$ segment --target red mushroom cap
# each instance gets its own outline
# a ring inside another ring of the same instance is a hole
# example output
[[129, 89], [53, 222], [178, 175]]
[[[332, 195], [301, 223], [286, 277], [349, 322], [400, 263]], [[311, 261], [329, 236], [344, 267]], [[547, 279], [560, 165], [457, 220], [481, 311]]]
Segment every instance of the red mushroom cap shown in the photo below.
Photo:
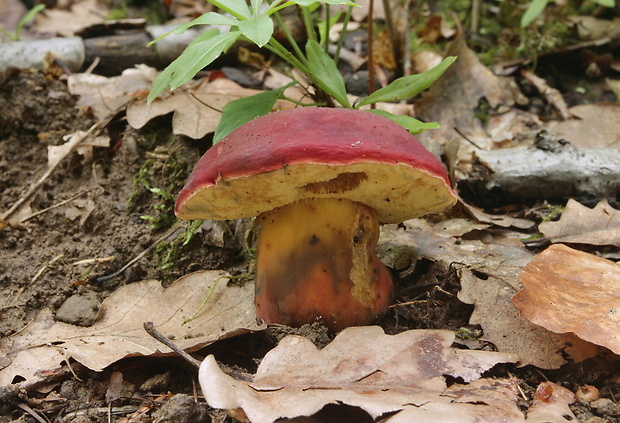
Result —
[[377, 210], [379, 221], [393, 223], [448, 209], [456, 202], [446, 171], [441, 162], [421, 145], [419, 141], [401, 126], [388, 119], [369, 112], [347, 109], [306, 107], [276, 112], [263, 116], [241, 126], [205, 153], [196, 166], [177, 200], [175, 212], [180, 218], [222, 220], [256, 216], [261, 213], [306, 198], [343, 198], [365, 204]]

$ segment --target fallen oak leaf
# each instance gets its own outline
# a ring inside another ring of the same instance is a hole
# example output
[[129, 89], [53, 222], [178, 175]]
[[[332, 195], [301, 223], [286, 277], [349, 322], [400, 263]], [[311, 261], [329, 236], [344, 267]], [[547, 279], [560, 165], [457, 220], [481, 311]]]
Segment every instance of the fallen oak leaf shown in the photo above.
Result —
[[553, 243], [574, 243], [594, 245], [611, 245], [620, 246], [620, 210], [615, 209], [608, 204], [607, 200], [602, 200], [592, 209], [587, 207], [572, 199], [569, 199], [559, 221], [544, 222], [539, 225], [539, 231]]
[[[500, 362], [514, 362], [518, 358], [510, 354], [450, 348], [455, 336], [453, 332], [437, 330], [413, 330], [387, 336], [379, 326], [366, 327], [352, 327], [344, 330], [326, 347], [319, 351], [308, 339], [297, 336], [287, 336], [263, 358], [252, 383], [235, 380], [220, 370], [213, 356], [209, 356], [203, 361], [199, 373], [199, 380], [207, 402], [213, 407], [227, 409], [242, 409], [252, 423], [270, 423], [282, 417], [311, 416], [327, 404], [340, 403], [361, 408], [374, 418], [390, 412], [397, 412], [408, 407], [442, 408], [443, 419], [434, 420], [440, 422], [460, 411], [473, 416], [481, 416], [489, 412], [489, 408], [502, 408], [502, 414], [514, 417], [513, 421], [523, 421], [523, 417], [516, 406], [516, 394], [514, 381], [506, 382], [491, 393], [493, 381], [477, 380], [476, 389], [468, 390], [469, 384], [447, 387], [444, 374], [470, 382], [479, 379], [482, 373]], [[463, 408], [459, 401], [480, 407]]]
[[[0, 386], [10, 384], [17, 375], [27, 380], [36, 378], [39, 371], [59, 367], [62, 361], [72, 358], [91, 369], [99, 371], [122, 358], [130, 356], [172, 354], [171, 350], [165, 348], [143, 330], [143, 322], [152, 320], [159, 330], [169, 337], [174, 337], [181, 348], [192, 351], [218, 340], [261, 328], [256, 323], [253, 300], [253, 284], [226, 287], [228, 274], [216, 271], [203, 271], [184, 276], [165, 289], [155, 280], [137, 282], [120, 288], [104, 301], [94, 324], [89, 327], [80, 327], [55, 321], [51, 310], [43, 310], [39, 316], [20, 332], [12, 336], [0, 339], [0, 355], [9, 359], [0, 371]], [[210, 294], [209, 301], [196, 317], [182, 327], [182, 322], [199, 310], [203, 301]], [[209, 293], [214, 284], [213, 292]]]
[[620, 266], [616, 263], [587, 253], [572, 249], [562, 244], [556, 244], [541, 253], [522, 270], [520, 278], [524, 288], [512, 298], [512, 302], [519, 310], [524, 318], [555, 333], [565, 333], [572, 332], [582, 339], [607, 348], [620, 355], [620, 278]]

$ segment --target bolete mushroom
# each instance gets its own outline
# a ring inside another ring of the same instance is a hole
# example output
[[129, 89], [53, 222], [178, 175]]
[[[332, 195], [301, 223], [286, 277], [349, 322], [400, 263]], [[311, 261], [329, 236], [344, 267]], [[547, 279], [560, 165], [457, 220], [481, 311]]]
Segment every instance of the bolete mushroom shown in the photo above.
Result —
[[298, 326], [320, 319], [333, 331], [349, 326], [369, 324], [387, 311], [392, 297], [392, 282], [389, 272], [376, 255], [375, 249], [379, 235], [379, 222], [394, 223], [447, 209], [456, 202], [443, 164], [401, 126], [386, 118], [365, 111], [308, 107], [275, 112], [244, 124], [206, 152], [197, 164], [177, 200], [175, 211], [180, 218], [224, 220], [257, 216], [255, 221], [258, 226], [255, 305], [258, 317], [266, 322]]

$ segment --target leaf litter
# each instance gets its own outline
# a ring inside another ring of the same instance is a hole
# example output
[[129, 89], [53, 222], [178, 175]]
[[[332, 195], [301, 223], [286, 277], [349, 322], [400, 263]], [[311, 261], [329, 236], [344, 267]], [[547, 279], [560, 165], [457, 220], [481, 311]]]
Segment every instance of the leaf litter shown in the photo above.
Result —
[[[520, 318], [519, 312], [508, 300], [522, 287], [519, 273], [531, 270], [532, 263], [542, 264], [542, 272], [549, 272], [548, 256], [537, 255], [525, 249], [520, 242], [526, 230], [536, 224], [531, 220], [515, 218], [504, 213], [491, 214], [476, 207], [478, 213], [470, 212], [471, 221], [431, 223], [427, 221], [409, 222], [399, 229], [394, 242], [413, 247], [418, 254], [426, 260], [444, 263], [457, 268], [461, 285], [460, 299], [476, 305], [469, 322], [483, 325], [484, 338], [492, 342], [501, 353], [520, 360], [519, 365], [531, 364], [543, 369], [555, 369], [570, 360], [579, 361], [597, 353], [597, 347], [570, 334], [556, 334], [554, 329], [543, 329], [553, 318], [546, 316], [539, 326]], [[497, 110], [512, 103], [496, 77], [488, 73], [474, 72], [481, 64], [466, 59], [465, 72], [470, 70], [482, 79], [472, 92], [450, 98], [436, 94], [424, 95], [431, 105], [419, 103], [417, 109], [421, 115], [430, 110], [439, 110], [445, 133], [433, 132], [433, 137], [442, 144], [448, 144], [456, 138], [460, 147], [458, 168], [461, 177], [467, 174], [473, 147], [470, 141], [483, 148], [496, 148], [526, 142], [543, 123], [532, 115], [523, 114], [519, 131], [500, 121], [500, 117], [512, 121], [502, 114], [492, 115], [486, 128], [472, 112], [480, 103], [480, 99], [486, 99]], [[453, 419], [455, 408], [465, 422], [485, 404], [493, 404], [507, 416], [522, 420], [522, 414], [515, 408], [516, 382], [510, 379], [487, 380], [483, 378], [464, 384], [454, 384], [444, 389], [452, 402], [446, 402], [444, 397], [421, 404], [400, 404], [401, 411], [389, 417], [394, 422], [425, 418], [439, 422], [443, 413], [450, 412]], [[559, 131], [555, 134], [573, 134], [573, 142], [584, 142], [586, 147], [618, 148], [615, 142], [616, 112], [613, 105], [593, 105], [594, 107], [579, 106], [569, 109], [571, 114], [584, 120], [572, 119], [550, 127]], [[79, 328], [52, 321], [52, 313], [45, 312], [24, 331], [25, 355], [35, 351], [43, 353], [34, 359], [56, 366], [66, 359], [65, 353], [69, 351], [77, 357], [81, 357], [78, 347], [70, 345]], [[564, 237], [577, 236], [577, 244], [597, 244], [592, 234], [607, 235], [604, 229], [605, 215], [613, 217], [616, 210], [606, 203], [601, 203], [592, 210], [569, 201], [560, 222], [549, 222], [540, 225], [538, 229], [556, 242], [567, 242]], [[540, 386], [528, 411], [527, 421], [566, 421], [565, 416], [575, 419], [567, 407], [573, 400], [571, 393], [555, 384], [547, 383]], [[112, 325], [112, 330], [98, 333], [113, 346], [115, 340], [125, 340], [118, 354], [160, 354], [162, 347], [143, 340], [130, 348], [126, 346], [125, 332], [117, 333]], [[59, 336], [51, 337], [48, 345], [27, 342], [37, 322], [58, 330]], [[571, 315], [574, 306], [567, 302], [562, 308], [552, 312], [558, 315], [566, 314], [574, 332], [579, 332], [579, 319]], [[581, 258], [575, 268], [575, 274], [588, 271], [597, 260], [590, 254], [587, 259]], [[116, 359], [106, 359], [93, 352], [94, 361], [89, 363], [95, 368], [100, 369], [114, 363]], [[177, 133], [201, 135], [205, 130], [198, 130], [194, 120]], [[474, 107], [466, 107], [464, 120], [455, 120], [461, 100]], [[17, 374], [34, 376], [35, 370], [30, 360]], [[11, 361], [0, 354], [3, 371], [18, 363], [20, 357]], [[187, 328], [182, 329], [177, 328], [167, 333], [179, 340], [185, 336]], [[489, 389], [500, 398], [482, 400], [479, 395], [484, 388], [488, 394]], [[293, 348], [287, 345], [306, 341], [283, 341], [284, 356], [288, 355]], [[138, 89], [124, 99], [126, 105], [141, 96]], [[454, 122], [469, 140], [464, 140], [454, 132]], [[317, 353], [308, 344], [302, 359]], [[462, 57], [473, 59], [464, 46], [459, 46]], [[443, 92], [454, 92], [454, 85], [447, 84], [441, 87]], [[149, 289], [160, 292], [162, 288], [153, 280]], [[478, 417], [493, 421], [499, 421], [494, 415], [486, 414]], [[535, 316], [546, 308], [540, 305], [539, 310], [530, 310]], [[139, 331], [139, 322], [133, 322], [132, 330]], [[142, 281], [136, 288], [144, 288], [150, 283]], [[275, 368], [275, 377], [287, 376]], [[380, 334], [378, 344], [384, 343], [382, 336], [399, 336]], [[373, 377], [363, 377], [361, 381], [372, 381]], [[251, 307], [251, 292], [246, 301]], [[93, 331], [94, 326], [85, 330], [83, 334]], [[13, 338], [5, 338], [0, 343], [4, 344]], [[440, 372], [439, 379], [450, 373]], [[565, 322], [562, 331], [571, 326]], [[498, 125], [494, 128], [490, 127], [495, 120]], [[126, 300], [118, 296], [119, 304]], [[613, 320], [607, 321], [613, 330]], [[382, 375], [381, 370], [370, 375]], [[471, 400], [461, 400], [471, 394]], [[287, 388], [282, 381], [280, 390]], [[580, 226], [585, 220], [593, 222]], [[562, 279], [557, 275], [553, 275], [554, 280]], [[385, 228], [385, 233], [389, 234], [391, 228]], [[536, 290], [534, 297], [541, 297]], [[158, 314], [162, 306], [156, 306]], [[583, 125], [585, 120], [592, 125]], [[604, 132], [609, 127], [612, 133]], [[607, 344], [604, 339], [599, 345]], [[109, 101], [115, 96], [103, 99]], [[326, 402], [334, 402], [333, 397]], [[155, 114], [146, 120], [154, 119]], [[189, 291], [195, 293], [193, 286]], [[298, 359], [297, 365], [304, 360]]]

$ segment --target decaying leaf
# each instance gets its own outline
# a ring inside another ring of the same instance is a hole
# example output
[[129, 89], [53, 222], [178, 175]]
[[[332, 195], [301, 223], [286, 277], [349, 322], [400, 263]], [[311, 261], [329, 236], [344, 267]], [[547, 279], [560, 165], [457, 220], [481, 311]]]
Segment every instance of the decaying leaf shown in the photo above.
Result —
[[198, 139], [215, 130], [221, 118], [221, 111], [226, 104], [233, 100], [253, 95], [263, 91], [244, 88], [229, 79], [220, 78], [210, 82], [204, 82], [195, 87], [182, 87], [172, 92], [169, 96], [155, 100], [151, 103], [147, 103], [145, 99], [134, 102], [127, 107], [127, 120], [132, 127], [139, 129], [155, 117], [174, 112], [172, 125], [174, 134], [185, 135], [191, 138]]
[[533, 254], [526, 250], [520, 241], [522, 234], [505, 231], [495, 237], [488, 233], [481, 237], [486, 241], [457, 239], [449, 232], [443, 233], [440, 228], [450, 221], [433, 225], [425, 224], [423, 219], [414, 219], [404, 222], [406, 229], [400, 229], [387, 225], [382, 227], [380, 242], [388, 242], [395, 246], [402, 245], [412, 248], [418, 257], [423, 257], [455, 267], [459, 270], [461, 289], [457, 297], [462, 301], [475, 306], [469, 323], [482, 325], [484, 333], [484, 339], [494, 344], [499, 351], [513, 353], [520, 357], [520, 366], [530, 364], [543, 368], [557, 368], [566, 363], [564, 354], [576, 361], [582, 361], [597, 354], [596, 347], [571, 334], [559, 335], [540, 328], [522, 318], [518, 311], [510, 301], [511, 297], [520, 289], [519, 278], [519, 271], [534, 258]]
[[612, 350], [615, 354], [620, 354], [620, 265], [591, 254], [572, 249], [557, 243], [544, 251], [522, 270], [521, 279], [524, 288], [513, 297], [512, 301], [526, 319], [555, 333], [573, 333], [585, 340]]
[[485, 275], [480, 277], [475, 276], [470, 270], [463, 268], [459, 271], [461, 287], [458, 298], [465, 303], [474, 304], [475, 308], [469, 320], [469, 324], [478, 324], [483, 328], [484, 334], [483, 339], [493, 343], [499, 351], [510, 352], [516, 354], [520, 357], [519, 366], [533, 365], [545, 369], [555, 369], [565, 364], [567, 356], [576, 362], [580, 362], [597, 354], [596, 347], [572, 334], [557, 334], [535, 325], [522, 318], [517, 308], [509, 301], [517, 290], [516, 284], [519, 272], [515, 270], [512, 278]]
[[[0, 340], [0, 356], [7, 357], [9, 362], [0, 371], [0, 386], [11, 383], [16, 375], [28, 380], [37, 377], [37, 371], [59, 367], [61, 362], [71, 357], [91, 369], [100, 370], [120, 359], [129, 356], [166, 354], [171, 352], [145, 332], [142, 325], [147, 321], [152, 321], [158, 330], [175, 341], [183, 349], [194, 350], [216, 341], [247, 331], [260, 329], [256, 322], [253, 300], [253, 285], [226, 287], [227, 274], [216, 271], [203, 271], [184, 276], [165, 290], [157, 280], [142, 281], [121, 287], [103, 303], [95, 323], [90, 327], [81, 327], [54, 321], [51, 310], [45, 310], [21, 332]], [[201, 304], [208, 296], [213, 284], [216, 284], [202, 312], [183, 327], [182, 322], [200, 309]]]
[[105, 22], [105, 17], [110, 13], [109, 8], [103, 3], [96, 0], [85, 0], [80, 2], [71, 3], [70, 10], [63, 10], [60, 8], [48, 9], [43, 13], [37, 13], [35, 29], [37, 32], [54, 34], [67, 37], [72, 36], [81, 29], [94, 24]]
[[89, 109], [97, 119], [102, 119], [121, 108], [134, 98], [145, 95], [151, 88], [153, 81], [157, 75], [156, 69], [143, 65], [137, 65], [136, 67], [124, 70], [120, 76], [109, 77], [93, 74], [73, 74], [68, 77], [68, 88], [71, 94], [79, 95], [78, 106]]
[[[500, 362], [514, 362], [517, 357], [507, 354], [451, 348], [455, 333], [448, 331], [413, 330], [394, 335], [386, 335], [380, 327], [357, 327], [345, 329], [325, 348], [319, 350], [307, 339], [297, 336], [288, 336], [264, 357], [252, 382], [235, 380], [220, 370], [213, 356], [207, 357], [201, 365], [199, 379], [205, 397], [210, 406], [226, 409], [242, 409], [252, 423], [270, 423], [282, 417], [310, 416], [328, 404], [341, 403], [361, 408], [374, 418], [387, 413], [404, 410], [428, 421], [442, 422], [453, 421], [454, 415], [463, 414], [463, 421], [487, 421], [488, 415], [503, 415], [506, 422], [523, 422], [523, 416], [516, 405], [515, 380], [489, 380], [479, 379], [482, 373]], [[447, 388], [445, 375], [463, 379], [464, 384], [455, 384]]]
[[569, 390], [551, 382], [546, 381], [540, 384], [537, 388], [533, 402], [528, 410], [526, 423], [565, 423], [578, 421], [569, 407], [569, 405], [575, 402], [575, 395]]
[[607, 200], [602, 200], [592, 209], [589, 208], [572, 199], [569, 199], [559, 221], [544, 222], [539, 225], [539, 230], [554, 243], [575, 243], [595, 245], [611, 245], [620, 246], [620, 210], [616, 210], [608, 204]]
[[557, 137], [566, 139], [572, 144], [578, 147], [589, 148], [612, 148], [620, 150], [620, 105], [613, 103], [600, 103], [596, 104], [589, 104], [574, 106], [569, 109], [570, 113], [579, 119], [560, 122], [550, 126], [549, 131]]

